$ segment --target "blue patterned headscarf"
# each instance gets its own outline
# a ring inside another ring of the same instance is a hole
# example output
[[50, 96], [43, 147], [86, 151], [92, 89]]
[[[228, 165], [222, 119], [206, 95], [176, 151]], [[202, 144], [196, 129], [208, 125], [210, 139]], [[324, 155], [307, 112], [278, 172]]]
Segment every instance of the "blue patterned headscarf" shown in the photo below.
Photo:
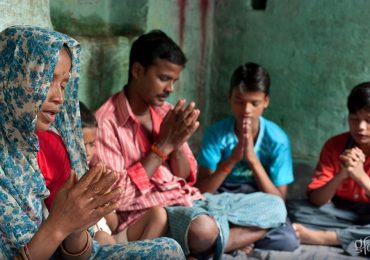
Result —
[[60, 49], [65, 45], [69, 48], [72, 58], [71, 76], [65, 92], [65, 101], [51, 128], [61, 136], [67, 148], [73, 170], [80, 176], [86, 171], [87, 167], [82, 136], [78, 99], [78, 86], [80, 65], [79, 61], [80, 47], [78, 42], [66, 35], [41, 28], [17, 26], [8, 28], [0, 33], [0, 259], [9, 258], [30, 240], [42, 222], [42, 202], [49, 194], [42, 175], [39, 169], [36, 156], [39, 146], [37, 137], [34, 133], [36, 122], [36, 116], [47, 95], [48, 90], [51, 84]]

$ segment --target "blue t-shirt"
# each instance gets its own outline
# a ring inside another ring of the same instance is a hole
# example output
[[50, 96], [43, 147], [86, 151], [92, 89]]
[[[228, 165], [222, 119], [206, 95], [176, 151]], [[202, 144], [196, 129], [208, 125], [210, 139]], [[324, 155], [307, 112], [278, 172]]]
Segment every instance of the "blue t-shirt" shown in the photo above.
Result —
[[[288, 137], [284, 131], [276, 124], [260, 116], [260, 127], [257, 139], [254, 148], [256, 154], [273, 183], [277, 186], [286, 185], [294, 181], [292, 165], [292, 160], [290, 144]], [[238, 141], [235, 131], [235, 118], [230, 116], [220, 121], [219, 121], [207, 128], [205, 132], [201, 149], [197, 157], [198, 165], [215, 171], [218, 164], [228, 159], [237, 145]], [[246, 161], [242, 160], [236, 164], [225, 180], [226, 183], [256, 184], [253, 175]]]

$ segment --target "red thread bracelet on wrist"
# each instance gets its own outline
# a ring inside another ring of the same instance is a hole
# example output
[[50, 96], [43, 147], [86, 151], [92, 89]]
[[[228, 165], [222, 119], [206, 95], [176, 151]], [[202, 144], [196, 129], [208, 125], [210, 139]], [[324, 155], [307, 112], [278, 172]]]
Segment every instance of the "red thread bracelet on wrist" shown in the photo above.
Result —
[[24, 247], [24, 250], [27, 257], [27, 259], [32, 260], [32, 258], [29, 251], [27, 243]]
[[221, 171], [222, 171], [228, 174], [232, 171], [232, 169], [226, 166], [221, 166]]
[[32, 258], [29, 251], [27, 244], [23, 247], [22, 247], [20, 252], [21, 254], [21, 259], [24, 260], [32, 260]]
[[165, 161], [169, 158], [168, 157], [157, 145], [153, 143], [150, 150], [156, 155], [163, 161]]

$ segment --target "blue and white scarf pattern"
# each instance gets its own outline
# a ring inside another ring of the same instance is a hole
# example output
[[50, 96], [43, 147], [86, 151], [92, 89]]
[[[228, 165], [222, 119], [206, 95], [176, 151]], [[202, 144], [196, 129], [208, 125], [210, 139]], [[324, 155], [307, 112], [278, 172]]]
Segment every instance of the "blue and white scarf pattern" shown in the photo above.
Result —
[[[65, 100], [51, 128], [61, 136], [66, 146], [70, 158], [72, 169], [80, 176], [86, 172], [87, 166], [82, 134], [78, 100], [78, 86], [80, 66], [80, 46], [78, 42], [64, 34], [37, 27], [15, 26], [6, 29], [0, 33], [0, 259], [9, 259], [18, 254], [19, 249], [30, 241], [43, 221], [42, 210], [42, 203], [49, 193], [37, 163], [36, 154], [39, 148], [38, 138], [35, 134], [36, 116], [47, 95], [48, 89], [51, 84], [60, 49], [64, 45], [68, 46], [71, 53], [72, 62], [71, 77], [65, 91]], [[160, 238], [155, 240], [134, 242], [125, 246], [115, 245], [101, 247], [95, 242], [92, 257], [111, 259], [137, 257], [143, 257], [147, 259], [166, 258], [178, 259], [184, 257], [181, 249], [175, 241], [165, 238]]]
[[45, 29], [28, 27], [10, 27], [0, 33], [0, 173], [0, 231], [0, 251], [4, 253], [19, 249], [29, 241], [37, 230], [42, 221], [42, 202], [49, 194], [37, 163], [36, 154], [39, 148], [38, 140], [35, 134], [36, 116], [47, 95], [48, 90], [53, 78], [53, 73], [58, 59], [59, 51], [64, 44], [68, 46], [72, 57], [72, 63], [71, 78], [66, 89], [66, 98], [61, 110], [52, 126], [61, 136], [66, 146], [70, 156], [72, 168], [81, 176], [87, 168], [79, 119], [78, 102], [79, 58], [80, 49], [79, 43], [67, 36], [57, 32], [51, 32]]

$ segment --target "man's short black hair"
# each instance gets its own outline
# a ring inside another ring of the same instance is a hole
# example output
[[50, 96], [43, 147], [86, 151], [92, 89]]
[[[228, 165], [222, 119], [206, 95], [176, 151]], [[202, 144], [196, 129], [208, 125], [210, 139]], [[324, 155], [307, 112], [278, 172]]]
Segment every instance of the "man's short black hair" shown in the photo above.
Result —
[[153, 64], [157, 58], [166, 60], [170, 62], [178, 65], [185, 66], [186, 60], [185, 54], [184, 54], [179, 46], [161, 30], [154, 30], [142, 35], [135, 40], [131, 48], [129, 62], [129, 82], [131, 78], [131, 72], [133, 63], [138, 62], [145, 68]]

